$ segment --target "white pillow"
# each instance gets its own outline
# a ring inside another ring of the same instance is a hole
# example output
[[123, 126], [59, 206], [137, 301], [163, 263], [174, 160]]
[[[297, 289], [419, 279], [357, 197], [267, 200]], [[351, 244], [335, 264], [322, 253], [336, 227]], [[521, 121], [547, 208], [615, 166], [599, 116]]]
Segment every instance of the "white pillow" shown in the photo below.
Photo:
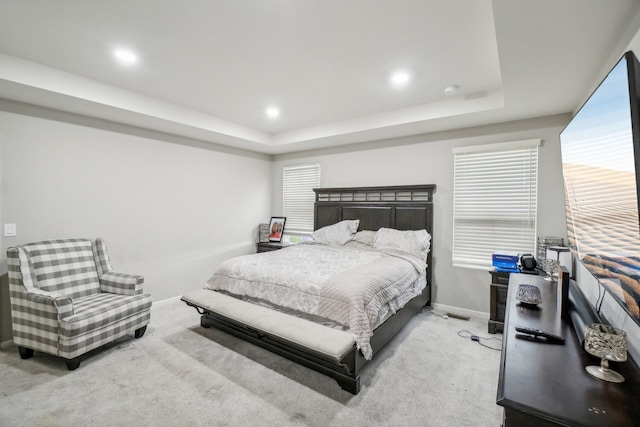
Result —
[[332, 225], [323, 227], [313, 232], [311, 236], [314, 241], [327, 244], [334, 244], [343, 245], [353, 239], [359, 225], [359, 220], [345, 220]]
[[373, 246], [374, 239], [377, 232], [372, 230], [364, 230], [357, 232], [354, 237], [354, 241], [361, 243], [368, 246]]
[[425, 229], [404, 231], [386, 228], [380, 228], [375, 236], [373, 247], [377, 249], [385, 249], [396, 250], [408, 253], [420, 259], [425, 260], [429, 251], [431, 237]]

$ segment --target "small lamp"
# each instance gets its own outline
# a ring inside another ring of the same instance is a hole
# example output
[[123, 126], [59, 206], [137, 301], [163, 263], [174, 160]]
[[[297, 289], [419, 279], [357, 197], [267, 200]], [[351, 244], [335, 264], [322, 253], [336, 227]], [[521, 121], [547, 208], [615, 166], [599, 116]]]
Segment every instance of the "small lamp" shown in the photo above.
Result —
[[601, 366], [587, 366], [586, 369], [588, 373], [600, 379], [611, 382], [618, 383], [624, 382], [624, 378], [621, 374], [609, 369], [608, 361], [623, 362], [627, 360], [627, 337], [625, 332], [607, 325], [596, 323], [585, 326], [584, 343], [584, 347], [587, 352], [593, 355], [601, 358]]

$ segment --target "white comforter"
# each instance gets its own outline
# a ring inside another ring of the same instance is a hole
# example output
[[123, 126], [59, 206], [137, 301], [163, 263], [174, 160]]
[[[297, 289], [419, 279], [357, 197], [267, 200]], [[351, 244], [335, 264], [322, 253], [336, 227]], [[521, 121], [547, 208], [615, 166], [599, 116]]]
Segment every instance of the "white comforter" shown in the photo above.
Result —
[[260, 299], [279, 306], [328, 319], [348, 327], [364, 357], [369, 360], [373, 354], [369, 342], [374, 329], [389, 311], [395, 312], [424, 288], [426, 282], [417, 280], [426, 268], [424, 261], [402, 252], [383, 251], [371, 249], [358, 249], [340, 246], [332, 246], [314, 243], [305, 243], [275, 251], [238, 257], [225, 261], [207, 282], [207, 289], [222, 290], [234, 295]]

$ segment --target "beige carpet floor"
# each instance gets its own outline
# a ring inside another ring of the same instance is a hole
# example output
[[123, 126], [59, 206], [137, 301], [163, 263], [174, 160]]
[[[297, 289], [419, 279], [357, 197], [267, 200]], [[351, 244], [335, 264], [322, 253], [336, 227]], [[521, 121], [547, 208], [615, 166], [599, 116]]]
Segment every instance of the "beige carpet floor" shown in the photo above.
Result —
[[[420, 312], [361, 372], [362, 391], [355, 396], [343, 391], [334, 380], [216, 330], [200, 328], [198, 312], [176, 299], [156, 303], [153, 307], [151, 323], [142, 339], [125, 338], [92, 352], [84, 358], [78, 370], [69, 372], [61, 359], [38, 352], [31, 359], [21, 360], [15, 346], [0, 350], [0, 426], [394, 426], [500, 426], [502, 410], [495, 404], [500, 354], [458, 334], [464, 330], [488, 338], [486, 320], [445, 319], [427, 310]], [[483, 343], [499, 348], [500, 342], [492, 339]]]

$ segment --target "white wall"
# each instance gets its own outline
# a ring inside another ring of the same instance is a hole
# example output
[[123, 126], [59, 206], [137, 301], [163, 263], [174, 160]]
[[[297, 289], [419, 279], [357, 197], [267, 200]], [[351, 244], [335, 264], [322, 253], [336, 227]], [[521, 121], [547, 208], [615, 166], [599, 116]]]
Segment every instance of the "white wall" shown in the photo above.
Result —
[[453, 168], [452, 148], [456, 147], [539, 138], [544, 140], [539, 152], [539, 193], [538, 236], [561, 236], [566, 238], [566, 229], [559, 140], [559, 133], [569, 120], [569, 114], [549, 117], [405, 138], [389, 141], [381, 141], [339, 148], [275, 156], [272, 168], [272, 205], [274, 214], [281, 214], [282, 200], [281, 191], [283, 166], [310, 162], [319, 162], [321, 166], [321, 187], [328, 187], [425, 184], [436, 184], [433, 241], [434, 283], [433, 296], [436, 303], [483, 312], [489, 312], [489, 293], [490, 275], [485, 271], [462, 268], [453, 268], [451, 259]]
[[[151, 293], [155, 302], [201, 287], [218, 264], [229, 257], [256, 251], [254, 242], [257, 224], [270, 218], [271, 161], [269, 156], [200, 148], [186, 145], [165, 135], [162, 140], [145, 137], [145, 131], [133, 129], [128, 133], [110, 131], [108, 123], [100, 123], [101, 128], [80, 125], [84, 119], [76, 117], [67, 122], [0, 111], [1, 176], [2, 190], [1, 216], [3, 223], [17, 223], [17, 237], [1, 237], [2, 274], [6, 273], [6, 247], [33, 241], [66, 237], [105, 238], [115, 271], [145, 275], [145, 291]], [[119, 131], [127, 128], [120, 125], [112, 125]]]
[[2, 273], [6, 272], [6, 248], [21, 243], [59, 237], [102, 237], [106, 239], [115, 269], [146, 276], [146, 288], [157, 301], [199, 288], [220, 261], [235, 255], [252, 252], [257, 224], [281, 212], [281, 169], [283, 165], [318, 161], [322, 168], [322, 187], [420, 184], [436, 183], [434, 249], [434, 302], [484, 312], [489, 311], [489, 275], [484, 271], [451, 267], [453, 147], [535, 138], [543, 138], [540, 154], [540, 205], [538, 235], [566, 235], [565, 228], [558, 133], [569, 119], [565, 115], [315, 151], [276, 156], [273, 162], [266, 156], [210, 150], [144, 136], [144, 132], [113, 132], [107, 124], [99, 127], [27, 115], [0, 112], [0, 181], [2, 185], [1, 223], [17, 223], [18, 237], [1, 237]]

